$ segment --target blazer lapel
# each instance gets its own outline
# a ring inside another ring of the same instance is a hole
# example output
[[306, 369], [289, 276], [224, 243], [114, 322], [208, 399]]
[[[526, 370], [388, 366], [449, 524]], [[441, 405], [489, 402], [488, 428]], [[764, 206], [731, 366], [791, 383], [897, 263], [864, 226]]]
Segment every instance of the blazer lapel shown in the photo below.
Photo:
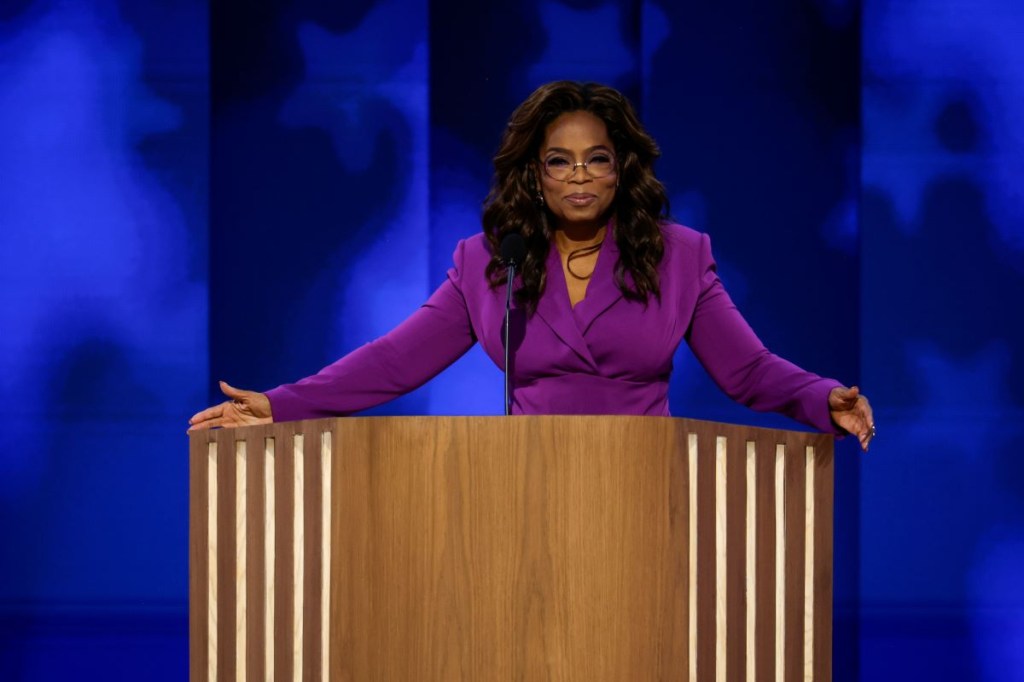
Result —
[[552, 330], [555, 334], [592, 368], [596, 370], [596, 364], [584, 339], [569, 301], [568, 293], [561, 262], [557, 249], [551, 246], [546, 264], [547, 272], [546, 290], [538, 302], [536, 313]]

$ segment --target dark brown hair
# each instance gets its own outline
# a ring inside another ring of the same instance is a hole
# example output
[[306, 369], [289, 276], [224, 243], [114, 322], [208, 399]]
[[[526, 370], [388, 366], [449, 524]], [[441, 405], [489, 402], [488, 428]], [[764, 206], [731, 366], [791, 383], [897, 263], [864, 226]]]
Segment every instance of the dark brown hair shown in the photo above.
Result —
[[483, 229], [494, 255], [486, 270], [492, 288], [505, 282], [506, 270], [497, 254], [503, 237], [510, 233], [519, 233], [527, 245], [527, 254], [520, 268], [522, 287], [516, 291], [517, 300], [534, 310], [546, 284], [546, 263], [553, 231], [551, 214], [536, 199], [537, 179], [535, 165], [548, 126], [562, 114], [575, 111], [587, 111], [603, 121], [614, 147], [619, 184], [611, 211], [620, 258], [615, 267], [615, 282], [627, 299], [646, 302], [650, 296], [660, 297], [657, 267], [665, 253], [660, 224], [667, 219], [668, 201], [664, 187], [653, 174], [653, 163], [660, 153], [656, 143], [644, 129], [629, 101], [615, 89], [600, 84], [559, 81], [542, 85], [513, 112], [493, 160], [495, 173], [490, 191], [484, 203]]

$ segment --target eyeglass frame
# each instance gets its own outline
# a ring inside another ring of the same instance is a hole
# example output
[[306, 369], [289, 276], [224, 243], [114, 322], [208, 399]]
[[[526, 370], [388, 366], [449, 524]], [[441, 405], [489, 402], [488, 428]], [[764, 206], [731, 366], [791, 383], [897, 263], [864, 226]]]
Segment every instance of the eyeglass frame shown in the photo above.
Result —
[[607, 174], [598, 176], [594, 175], [589, 168], [590, 161], [578, 162], [574, 162], [572, 167], [563, 179], [556, 178], [548, 172], [547, 160], [543, 159], [538, 159], [543, 174], [557, 182], [568, 182], [574, 177], [576, 169], [582, 165], [585, 173], [594, 180], [601, 179], [617, 174], [616, 156], [610, 152], [603, 152], [611, 158], [611, 169]]

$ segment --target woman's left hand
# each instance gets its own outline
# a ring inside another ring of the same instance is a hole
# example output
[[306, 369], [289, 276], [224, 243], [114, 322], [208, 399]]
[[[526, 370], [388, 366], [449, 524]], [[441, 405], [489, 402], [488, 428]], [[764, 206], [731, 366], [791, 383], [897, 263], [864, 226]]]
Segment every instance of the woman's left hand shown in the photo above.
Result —
[[832, 420], [840, 427], [852, 434], [857, 436], [863, 450], [867, 451], [871, 440], [875, 435], [875, 425], [871, 407], [866, 397], [860, 394], [859, 388], [855, 386], [850, 388], [844, 387], [836, 387], [829, 393], [829, 407]]

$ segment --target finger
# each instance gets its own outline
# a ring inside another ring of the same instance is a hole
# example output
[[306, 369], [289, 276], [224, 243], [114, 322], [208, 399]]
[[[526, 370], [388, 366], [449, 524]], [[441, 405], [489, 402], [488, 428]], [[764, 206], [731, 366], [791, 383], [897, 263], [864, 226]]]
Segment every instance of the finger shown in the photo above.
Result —
[[234, 428], [238, 426], [238, 423], [231, 419], [222, 417], [217, 417], [201, 424], [190, 427], [187, 431], [201, 430], [215, 428]]
[[203, 422], [207, 420], [222, 416], [225, 405], [225, 402], [200, 411], [189, 419], [189, 424], [195, 424]]
[[831, 407], [839, 409], [850, 409], [856, 401], [859, 391], [857, 386], [849, 388], [841, 386], [833, 389], [829, 395], [829, 400]]
[[861, 437], [863, 450], [867, 451], [871, 442], [876, 436], [876, 428], [873, 422], [869, 421], [867, 424], [867, 429], [863, 436]]
[[246, 399], [251, 392], [235, 388], [224, 381], [219, 381], [219, 385], [222, 392], [233, 400], [238, 400], [240, 401]]
[[857, 420], [859, 424], [862, 424], [864, 432], [871, 432], [875, 425], [872, 411], [870, 406], [862, 395], [858, 400], [856, 405], [852, 408], [851, 413]]
[[864, 396], [860, 396], [859, 401], [859, 409], [869, 425], [874, 425], [873, 410], [868, 400]]
[[853, 413], [856, 411], [857, 401], [854, 397], [849, 399], [845, 399], [835, 408], [845, 411]]
[[223, 420], [221, 417], [191, 424], [187, 431], [190, 432], [210, 429], [220, 425]]

